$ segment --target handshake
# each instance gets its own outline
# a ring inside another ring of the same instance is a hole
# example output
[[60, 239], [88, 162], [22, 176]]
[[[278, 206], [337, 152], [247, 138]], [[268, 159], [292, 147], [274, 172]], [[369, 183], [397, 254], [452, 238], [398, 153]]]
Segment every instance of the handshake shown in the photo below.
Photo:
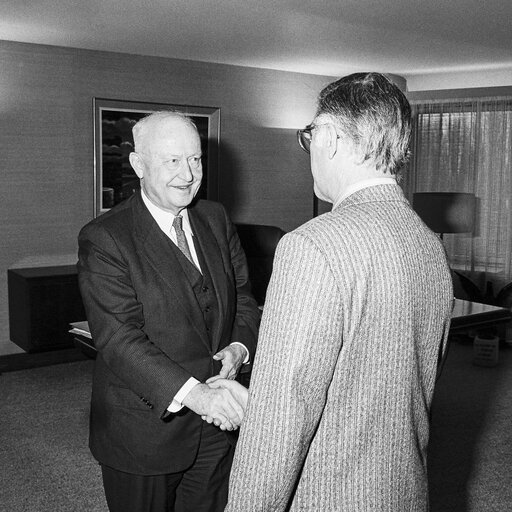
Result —
[[183, 400], [183, 405], [200, 415], [204, 421], [215, 424], [222, 430], [236, 430], [242, 422], [248, 399], [248, 389], [233, 380], [241, 366], [245, 355], [245, 349], [241, 350], [238, 345], [230, 345], [215, 355], [214, 359], [222, 361], [222, 367], [220, 374], [210, 378], [203, 384], [196, 384]]
[[247, 404], [248, 396], [248, 390], [236, 381], [227, 379], [217, 375], [207, 380], [205, 384], [197, 384], [183, 400], [183, 404], [201, 416], [203, 420], [216, 425], [222, 430], [236, 430], [242, 422]]
[[242, 385], [234, 380], [229, 380], [216, 376], [207, 380], [206, 383], [211, 390], [217, 390], [220, 400], [218, 404], [219, 408], [213, 407], [210, 414], [201, 415], [202, 419], [209, 423], [213, 423], [222, 430], [236, 430], [242, 422], [247, 405], [248, 397], [248, 390]]

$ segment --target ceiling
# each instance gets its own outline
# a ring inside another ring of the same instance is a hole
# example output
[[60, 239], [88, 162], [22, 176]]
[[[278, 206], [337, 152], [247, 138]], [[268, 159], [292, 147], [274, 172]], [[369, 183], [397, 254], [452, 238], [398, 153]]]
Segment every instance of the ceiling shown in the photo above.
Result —
[[419, 74], [473, 71], [494, 72], [512, 67], [512, 0], [221, 0], [0, 0], [0, 39], [79, 48], [120, 52], [276, 69], [334, 76], [360, 70], [381, 71], [405, 76]]

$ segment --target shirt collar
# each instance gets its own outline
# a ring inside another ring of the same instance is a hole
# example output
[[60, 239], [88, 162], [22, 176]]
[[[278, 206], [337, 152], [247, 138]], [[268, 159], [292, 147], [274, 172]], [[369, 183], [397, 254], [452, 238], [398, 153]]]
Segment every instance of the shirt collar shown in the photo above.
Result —
[[353, 184], [349, 186], [338, 200], [334, 203], [333, 208], [334, 209], [339, 206], [342, 201], [348, 197], [356, 192], [376, 185], [395, 184], [397, 183], [395, 178], [389, 177], [377, 177], [360, 181]]
[[[173, 213], [164, 210], [153, 204], [149, 199], [141, 187], [141, 195], [144, 203], [162, 231], [167, 234], [169, 234], [171, 230], [175, 216]], [[188, 214], [188, 209], [184, 208], [179, 215], [183, 218], [182, 227], [184, 231], [193, 235]]]

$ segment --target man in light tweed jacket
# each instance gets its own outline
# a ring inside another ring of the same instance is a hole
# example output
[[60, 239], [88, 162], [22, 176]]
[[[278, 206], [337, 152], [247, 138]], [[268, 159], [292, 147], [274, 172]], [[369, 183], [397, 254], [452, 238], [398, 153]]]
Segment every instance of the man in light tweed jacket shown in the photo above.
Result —
[[264, 309], [246, 416], [242, 425], [230, 481], [228, 512], [298, 511], [391, 512], [428, 510], [427, 467], [427, 448], [429, 437], [429, 414], [439, 358], [445, 348], [452, 307], [452, 285], [445, 254], [438, 237], [427, 228], [411, 208], [394, 178], [406, 156], [410, 133], [410, 107], [403, 93], [382, 74], [358, 73], [341, 79], [327, 86], [320, 94], [318, 112], [312, 124], [298, 133], [301, 145], [310, 155], [316, 196], [334, 204], [332, 211], [314, 219], [284, 237], [278, 247]]

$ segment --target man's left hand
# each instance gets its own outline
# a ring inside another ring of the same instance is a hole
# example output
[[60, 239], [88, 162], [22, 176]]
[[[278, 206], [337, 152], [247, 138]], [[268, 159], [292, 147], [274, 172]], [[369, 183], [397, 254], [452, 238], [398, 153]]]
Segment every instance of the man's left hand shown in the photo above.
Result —
[[246, 356], [246, 349], [242, 346], [238, 344], [231, 344], [213, 356], [213, 359], [222, 361], [222, 367], [218, 377], [234, 380]]

